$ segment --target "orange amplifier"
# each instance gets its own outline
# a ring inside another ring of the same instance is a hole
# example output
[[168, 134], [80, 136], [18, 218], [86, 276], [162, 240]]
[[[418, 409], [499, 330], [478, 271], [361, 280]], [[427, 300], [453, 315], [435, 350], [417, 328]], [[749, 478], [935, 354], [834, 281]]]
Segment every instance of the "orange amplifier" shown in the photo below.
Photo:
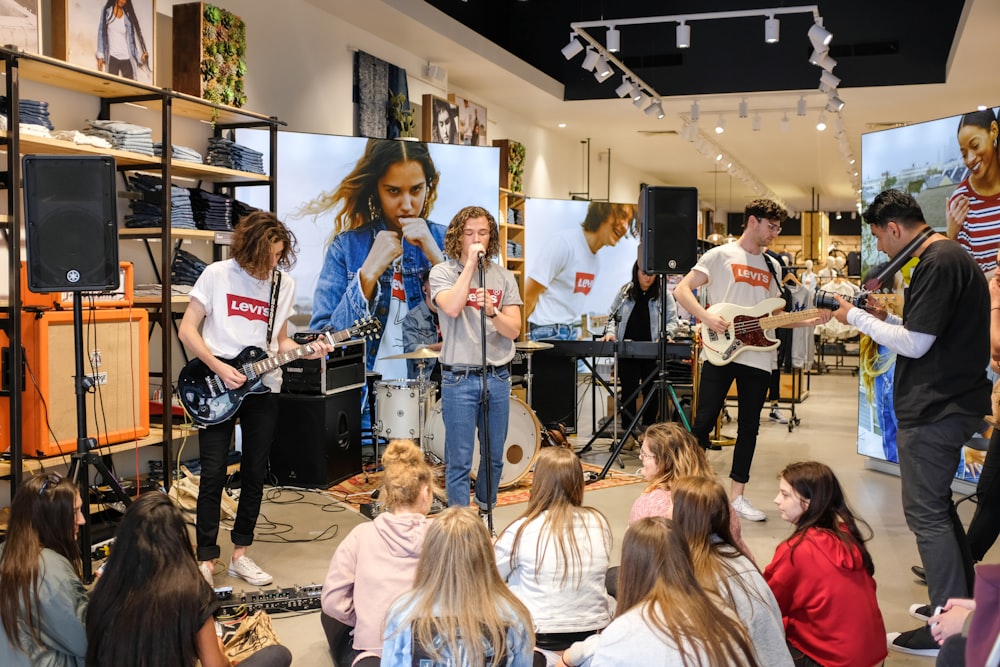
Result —
[[[131, 262], [120, 262], [119, 277], [119, 287], [115, 290], [93, 291], [81, 292], [83, 308], [131, 308], [134, 304], [134, 287], [133, 266]], [[71, 310], [73, 302], [73, 292], [36, 293], [29, 290], [28, 285], [26, 262], [21, 261], [21, 294], [22, 308], [37, 308], [63, 310]]]
[[[95, 439], [100, 431], [99, 444], [112, 444], [149, 435], [148, 316], [145, 310], [107, 309], [90, 309], [83, 312], [84, 371], [94, 379], [94, 385], [85, 397], [88, 436]], [[77, 430], [76, 415], [74, 329], [72, 311], [42, 311], [37, 313], [23, 312], [21, 319], [22, 344], [25, 350], [26, 367], [23, 371], [22, 419], [20, 424], [24, 456], [52, 456], [76, 451]], [[0, 398], [0, 452], [10, 448], [10, 398], [3, 394]], [[9, 343], [6, 335], [0, 332], [0, 345], [3, 349], [3, 390], [9, 392]]]

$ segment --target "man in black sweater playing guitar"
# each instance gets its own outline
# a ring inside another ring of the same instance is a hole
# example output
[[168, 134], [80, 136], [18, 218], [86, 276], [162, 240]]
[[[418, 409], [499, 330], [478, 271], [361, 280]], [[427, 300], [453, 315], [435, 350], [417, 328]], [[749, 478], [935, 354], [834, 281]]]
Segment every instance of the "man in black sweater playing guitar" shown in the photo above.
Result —
[[[701, 370], [697, 407], [692, 431], [703, 448], [710, 448], [709, 438], [730, 388], [735, 379], [738, 396], [738, 430], [730, 473], [731, 485], [730, 495], [734, 511], [746, 520], [763, 521], [767, 517], [742, 495], [749, 477], [759, 429], [760, 413], [765, 401], [776, 356], [777, 341], [766, 336], [765, 331], [780, 326], [810, 326], [830, 320], [830, 312], [816, 311], [777, 317], [759, 317], [784, 308], [778, 276], [780, 269], [765, 258], [764, 249], [775, 241], [788, 214], [772, 200], [758, 199], [748, 203], [745, 209], [744, 231], [738, 241], [708, 250], [674, 289], [676, 302], [701, 322], [704, 363]], [[705, 290], [710, 308], [703, 307], [693, 291], [700, 288]]]
[[[286, 333], [294, 296], [294, 280], [285, 272], [295, 260], [295, 237], [273, 213], [256, 211], [242, 219], [233, 233], [230, 259], [208, 265], [190, 292], [191, 299], [179, 328], [179, 338], [186, 348], [215, 373], [227, 392], [242, 386], [249, 378], [229, 361], [241, 356], [248, 346], [256, 346], [259, 356], [288, 352], [299, 346]], [[226, 475], [227, 456], [237, 420], [242, 430], [241, 495], [231, 538], [234, 546], [228, 574], [260, 587], [273, 580], [245, 554], [252, 540], [262, 498], [264, 479], [278, 413], [278, 396], [274, 393], [251, 393], [245, 396], [232, 418], [204, 427], [199, 436], [201, 474], [196, 523], [197, 556], [203, 576], [213, 586], [214, 560], [222, 554], [217, 542], [220, 518], [220, 502]], [[324, 339], [318, 339], [307, 358], [321, 358], [333, 349]], [[274, 392], [280, 388], [280, 373], [270, 373], [260, 380]]]

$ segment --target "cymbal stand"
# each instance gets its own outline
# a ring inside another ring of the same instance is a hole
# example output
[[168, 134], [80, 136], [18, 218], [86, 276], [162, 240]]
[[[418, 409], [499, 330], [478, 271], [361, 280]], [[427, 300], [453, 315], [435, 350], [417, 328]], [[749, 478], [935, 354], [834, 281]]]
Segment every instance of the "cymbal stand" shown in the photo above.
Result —
[[426, 446], [424, 440], [423, 434], [425, 418], [427, 414], [427, 402], [426, 391], [428, 383], [424, 373], [427, 362], [425, 359], [418, 359], [416, 362], [418, 374], [418, 415], [417, 438], [420, 443], [420, 447], [424, 452], [426, 457]]

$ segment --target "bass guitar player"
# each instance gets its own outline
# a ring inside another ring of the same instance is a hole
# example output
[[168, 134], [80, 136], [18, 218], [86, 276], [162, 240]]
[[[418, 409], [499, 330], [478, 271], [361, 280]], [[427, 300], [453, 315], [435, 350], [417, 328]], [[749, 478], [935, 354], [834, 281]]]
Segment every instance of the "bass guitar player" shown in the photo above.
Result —
[[[765, 338], [761, 325], [768, 326], [813, 326], [830, 320], [831, 313], [819, 310], [805, 319], [788, 318], [769, 321], [760, 317], [783, 305], [777, 267], [764, 254], [765, 248], [774, 242], [788, 213], [770, 199], [757, 199], [748, 203], [745, 209], [743, 232], [738, 241], [709, 249], [675, 288], [674, 295], [677, 303], [698, 319], [705, 334], [703, 344], [708, 351], [710, 342], [716, 354], [707, 354], [701, 371], [697, 407], [692, 431], [703, 448], [711, 449], [710, 436], [732, 383], [736, 382], [738, 398], [738, 430], [730, 476], [730, 498], [734, 511], [745, 520], [765, 521], [765, 513], [755, 508], [744, 496], [756, 445], [761, 411], [767, 395], [771, 372], [776, 362], [776, 341]], [[728, 304], [728, 307], [703, 307], [693, 292], [697, 289], [703, 289], [708, 304]], [[742, 333], [754, 333], [751, 344], [738, 336]]]

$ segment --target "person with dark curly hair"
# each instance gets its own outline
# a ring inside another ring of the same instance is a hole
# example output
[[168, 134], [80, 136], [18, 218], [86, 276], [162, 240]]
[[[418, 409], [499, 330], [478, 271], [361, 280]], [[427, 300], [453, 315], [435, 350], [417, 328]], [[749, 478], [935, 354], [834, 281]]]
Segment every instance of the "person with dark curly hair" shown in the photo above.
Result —
[[[287, 272], [295, 260], [295, 235], [271, 212], [257, 211], [243, 218], [236, 227], [231, 244], [231, 258], [207, 266], [190, 291], [190, 300], [177, 333], [185, 348], [204, 363], [231, 390], [243, 385], [248, 377], [228, 362], [249, 346], [256, 346], [271, 356], [299, 347], [288, 335], [287, 327], [294, 296], [294, 281]], [[221, 496], [226, 477], [229, 450], [237, 420], [242, 429], [241, 490], [237, 514], [231, 536], [234, 548], [228, 574], [258, 586], [270, 584], [273, 579], [246, 555], [258, 517], [270, 451], [277, 421], [281, 376], [278, 370], [261, 378], [269, 393], [248, 393], [233, 417], [200, 430], [199, 441], [201, 472], [196, 521], [197, 554], [202, 574], [210, 584], [213, 580], [214, 560], [220, 556], [218, 542]], [[316, 340], [316, 349], [304, 358], [321, 359], [333, 349], [322, 339]]]
[[[510, 271], [492, 260], [499, 255], [499, 229], [493, 216], [484, 208], [471, 205], [459, 211], [449, 224], [445, 238], [444, 250], [449, 259], [433, 267], [430, 274], [431, 296], [438, 308], [442, 336], [441, 365], [442, 414], [445, 430], [446, 492], [449, 505], [469, 506], [469, 482], [477, 425], [481, 444], [488, 429], [490, 444], [489, 460], [491, 487], [486, 489], [487, 460], [480, 460], [475, 492], [476, 503], [483, 514], [495, 503], [503, 464], [504, 444], [507, 436], [511, 386], [509, 365], [515, 353], [514, 341], [521, 333], [521, 298], [515, 277]], [[479, 403], [483, 382], [487, 385], [489, 398], [487, 423], [485, 406]], [[481, 333], [481, 315], [485, 313], [485, 342]], [[485, 281], [480, 283], [480, 263]], [[487, 366], [483, 367], [484, 348]]]

